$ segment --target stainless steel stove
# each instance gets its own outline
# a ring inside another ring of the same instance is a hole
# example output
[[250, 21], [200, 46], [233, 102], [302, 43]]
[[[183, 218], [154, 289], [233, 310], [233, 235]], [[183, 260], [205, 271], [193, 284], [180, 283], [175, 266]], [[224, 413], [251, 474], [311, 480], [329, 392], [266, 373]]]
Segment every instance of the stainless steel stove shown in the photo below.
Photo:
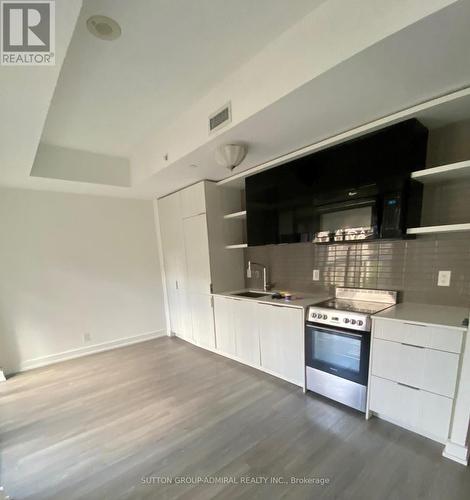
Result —
[[366, 289], [342, 288], [336, 288], [335, 298], [310, 306], [308, 310], [308, 321], [327, 325], [338, 326], [352, 330], [365, 331], [370, 331], [371, 327], [371, 323], [370, 316], [395, 304], [397, 297], [397, 292], [393, 291]]
[[364, 412], [365, 411], [370, 347], [371, 315], [390, 307], [397, 303], [397, 291], [345, 288], [337, 288], [334, 298], [308, 307], [306, 330], [306, 359], [307, 389], [318, 393]]

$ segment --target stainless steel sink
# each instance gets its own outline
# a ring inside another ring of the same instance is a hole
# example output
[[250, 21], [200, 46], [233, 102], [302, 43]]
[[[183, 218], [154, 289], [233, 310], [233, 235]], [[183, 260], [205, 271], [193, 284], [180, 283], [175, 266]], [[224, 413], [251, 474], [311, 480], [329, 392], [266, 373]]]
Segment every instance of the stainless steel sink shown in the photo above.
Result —
[[251, 298], [256, 298], [265, 297], [269, 295], [269, 293], [255, 292], [251, 291], [247, 291], [245, 292], [241, 292], [232, 294], [233, 296], [237, 296]]

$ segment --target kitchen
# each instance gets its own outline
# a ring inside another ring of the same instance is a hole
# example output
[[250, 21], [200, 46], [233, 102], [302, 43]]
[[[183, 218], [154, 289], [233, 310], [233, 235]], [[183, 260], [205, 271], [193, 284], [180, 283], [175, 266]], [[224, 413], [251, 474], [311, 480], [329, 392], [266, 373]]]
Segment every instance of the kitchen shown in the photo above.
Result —
[[443, 141], [456, 127], [468, 131], [468, 124], [452, 124], [430, 131], [414, 117], [320, 151], [246, 177], [244, 189], [208, 182], [198, 183], [159, 200], [158, 204], [171, 333], [196, 345], [265, 372], [364, 413], [366, 418], [379, 417], [443, 444], [443, 456], [466, 465], [465, 436], [459, 426], [459, 409], [464, 405], [467, 386], [464, 363], [468, 317], [470, 265], [469, 240], [466, 233], [470, 162], [462, 160], [462, 145]]
[[470, 330], [470, 2], [465, 0], [355, 0], [197, 0], [67, 0], [3, 1], [0, 7], [0, 129], [0, 499], [231, 499], [465, 499], [470, 497]]

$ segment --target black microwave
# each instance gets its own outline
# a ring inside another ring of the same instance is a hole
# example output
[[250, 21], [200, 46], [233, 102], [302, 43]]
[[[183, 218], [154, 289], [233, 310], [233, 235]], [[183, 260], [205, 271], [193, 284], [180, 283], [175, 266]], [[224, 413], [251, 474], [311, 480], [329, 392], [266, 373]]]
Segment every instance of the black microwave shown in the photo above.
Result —
[[373, 184], [357, 188], [353, 188], [333, 193], [324, 193], [314, 202], [312, 227], [316, 229], [312, 240], [317, 243], [325, 243], [377, 239], [375, 238], [394, 239], [405, 237], [407, 227], [419, 225], [421, 212], [422, 188], [421, 184], [410, 179], [400, 180], [390, 180], [385, 184]]
[[247, 219], [246, 223], [248, 246], [303, 242], [312, 242], [322, 231], [324, 237], [334, 240], [335, 232], [338, 239], [401, 238], [406, 234], [406, 228], [420, 225], [421, 186], [410, 179], [411, 172], [425, 168], [427, 144], [427, 129], [416, 120], [409, 120], [300, 158], [280, 166], [247, 177], [245, 181]]

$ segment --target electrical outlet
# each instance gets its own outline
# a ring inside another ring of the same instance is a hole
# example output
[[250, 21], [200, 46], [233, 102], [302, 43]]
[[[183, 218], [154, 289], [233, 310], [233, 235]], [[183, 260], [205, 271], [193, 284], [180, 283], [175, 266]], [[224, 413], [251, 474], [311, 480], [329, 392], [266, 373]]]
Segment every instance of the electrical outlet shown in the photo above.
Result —
[[315, 281], [319, 281], [320, 279], [320, 270], [316, 269], [313, 270], [312, 280]]
[[451, 271], [449, 270], [447, 271], [439, 271], [438, 276], [438, 286], [443, 286], [447, 287], [450, 286], [451, 276]]
[[84, 343], [91, 342], [92, 338], [90, 333], [84, 333], [83, 337], [83, 341], [86, 342]]

